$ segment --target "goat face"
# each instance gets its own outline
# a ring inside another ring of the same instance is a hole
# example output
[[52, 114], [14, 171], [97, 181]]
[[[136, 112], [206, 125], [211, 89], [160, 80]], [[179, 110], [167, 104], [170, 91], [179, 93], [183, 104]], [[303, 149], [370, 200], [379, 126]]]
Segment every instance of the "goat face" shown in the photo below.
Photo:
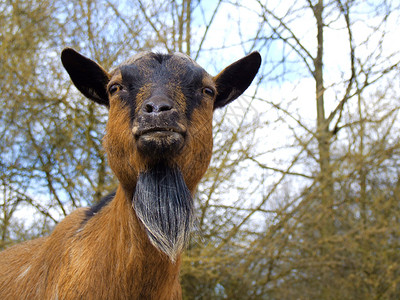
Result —
[[[182, 170], [188, 167], [187, 163], [197, 160], [197, 168], [204, 171], [210, 158], [212, 146], [211, 124], [214, 96], [216, 88], [211, 76], [187, 57], [182, 55], [161, 55], [150, 53], [145, 53], [131, 59], [124, 63], [111, 73], [110, 80], [108, 84], [110, 112], [110, 121], [108, 125], [105, 145], [109, 154], [114, 146], [120, 143], [114, 139], [119, 135], [115, 130], [120, 132], [120, 128], [115, 128], [115, 121], [123, 110], [129, 121], [129, 126], [126, 130], [125, 140], [131, 140], [131, 145], [126, 149], [120, 149], [126, 154], [129, 150], [132, 155], [130, 163], [138, 173], [142, 172], [161, 162], [170, 165], [178, 165]], [[117, 157], [118, 162], [120, 166], [121, 157]], [[190, 182], [194, 179], [187, 178]]]
[[214, 78], [185, 54], [177, 54], [164, 55], [147, 52], [141, 53], [127, 60], [109, 74], [98, 64], [67, 47], [62, 53], [62, 62], [76, 87], [88, 98], [109, 108], [109, 119], [104, 144], [111, 167], [124, 187], [135, 186], [138, 174], [159, 163], [176, 166], [181, 170], [187, 186], [192, 193], [209, 165], [212, 149], [212, 115], [215, 108], [222, 107], [234, 100], [247, 89], [257, 72], [261, 62], [260, 54], [255, 52], [230, 65]]
[[[212, 103], [215, 86], [209, 75], [202, 69], [193, 63], [186, 57], [178, 55], [157, 55], [150, 53], [138, 58], [119, 68], [115, 86], [113, 80], [109, 84], [111, 88], [124, 90], [129, 90], [126, 96], [131, 106], [133, 120], [133, 132], [137, 149], [143, 157], [148, 157], [150, 164], [158, 160], [172, 160], [180, 154], [187, 142], [186, 136], [194, 136], [190, 129], [193, 110], [201, 104], [205, 109], [204, 114], [212, 115]], [[205, 90], [210, 91], [210, 95], [204, 94]]]

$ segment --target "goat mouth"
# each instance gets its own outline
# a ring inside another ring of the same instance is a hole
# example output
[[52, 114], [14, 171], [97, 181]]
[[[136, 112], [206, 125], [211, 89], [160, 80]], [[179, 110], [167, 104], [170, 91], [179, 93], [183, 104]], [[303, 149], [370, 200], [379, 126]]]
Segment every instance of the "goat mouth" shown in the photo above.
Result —
[[186, 131], [182, 128], [176, 127], [150, 127], [152, 128], [134, 129], [133, 131], [137, 144], [138, 150], [143, 154], [150, 157], [157, 157], [159, 158], [178, 154], [181, 149], [182, 149], [185, 142], [186, 135]]
[[180, 128], [170, 127], [151, 127], [153, 128], [140, 129], [134, 130], [134, 134], [136, 138], [138, 138], [147, 135], [157, 135], [161, 136], [171, 134], [178, 134], [183, 136], [183, 138], [186, 134], [186, 131]]

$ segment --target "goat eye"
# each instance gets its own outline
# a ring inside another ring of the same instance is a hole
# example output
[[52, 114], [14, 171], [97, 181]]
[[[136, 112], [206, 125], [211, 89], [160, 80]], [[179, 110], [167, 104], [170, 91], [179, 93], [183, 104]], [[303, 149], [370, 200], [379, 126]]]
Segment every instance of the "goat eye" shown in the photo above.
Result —
[[111, 95], [115, 94], [115, 93], [120, 91], [122, 88], [122, 86], [120, 84], [116, 83], [114, 84], [113, 84], [110, 86], [108, 90], [110, 94]]
[[203, 93], [204, 94], [205, 94], [211, 97], [213, 97], [215, 94], [214, 90], [211, 88], [205, 87], [205, 89], [204, 87], [202, 91]]

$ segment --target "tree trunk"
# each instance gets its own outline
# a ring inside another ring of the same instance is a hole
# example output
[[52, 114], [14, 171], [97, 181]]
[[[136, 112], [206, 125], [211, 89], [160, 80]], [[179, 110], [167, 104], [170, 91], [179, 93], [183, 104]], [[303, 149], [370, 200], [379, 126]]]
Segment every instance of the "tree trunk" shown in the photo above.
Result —
[[319, 183], [321, 202], [327, 214], [327, 218], [323, 218], [327, 221], [326, 226], [321, 226], [326, 235], [332, 233], [332, 225], [333, 217], [331, 213], [332, 207], [334, 200], [333, 174], [331, 164], [330, 150], [332, 133], [329, 130], [329, 123], [325, 116], [324, 95], [325, 90], [324, 86], [323, 69], [323, 56], [324, 32], [323, 15], [324, 5], [323, 0], [319, 0], [313, 9], [317, 24], [317, 54], [314, 63], [314, 76], [316, 84], [317, 126], [317, 137], [319, 157], [320, 174], [317, 178]]

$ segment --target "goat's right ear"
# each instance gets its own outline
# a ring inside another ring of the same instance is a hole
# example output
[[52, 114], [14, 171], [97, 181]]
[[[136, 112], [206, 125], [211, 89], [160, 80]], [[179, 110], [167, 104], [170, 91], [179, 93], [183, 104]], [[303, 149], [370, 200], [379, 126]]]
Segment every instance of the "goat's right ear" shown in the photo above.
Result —
[[109, 106], [109, 103], [107, 91], [107, 85], [110, 79], [109, 74], [99, 65], [95, 62], [77, 52], [71, 48], [64, 48], [61, 55], [62, 64], [67, 71], [73, 83], [80, 92], [88, 98], [102, 105]]

